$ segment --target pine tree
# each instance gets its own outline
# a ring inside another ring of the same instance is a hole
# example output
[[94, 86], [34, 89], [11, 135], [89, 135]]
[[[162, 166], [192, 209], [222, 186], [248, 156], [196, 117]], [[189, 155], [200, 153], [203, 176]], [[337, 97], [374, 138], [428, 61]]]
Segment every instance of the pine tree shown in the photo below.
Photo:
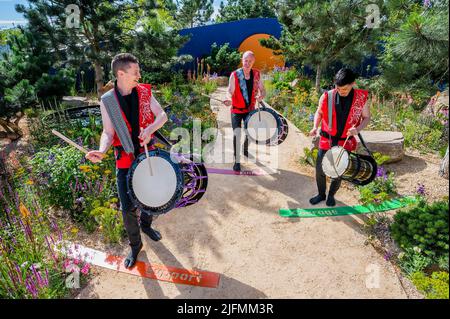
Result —
[[276, 16], [275, 14], [274, 5], [272, 0], [263, 0], [259, 1], [247, 0], [229, 0], [225, 5], [223, 1], [221, 1], [219, 10], [219, 14], [216, 20], [218, 22], [226, 22], [245, 19], [252, 18], [271, 18]]
[[0, 137], [8, 137], [12, 139], [16, 139], [23, 135], [18, 125], [19, 120], [24, 116], [23, 110], [28, 107], [32, 106], [36, 101], [36, 97], [35, 90], [33, 86], [44, 73], [49, 72], [50, 67], [54, 65], [57, 59], [57, 54], [51, 45], [48, 37], [41, 36], [37, 30], [27, 27], [20, 27], [4, 33], [3, 41], [9, 48], [8, 52], [4, 52], [2, 58], [0, 58], [0, 125], [4, 132], [0, 132]]
[[92, 0], [88, 1], [82, 0], [30, 0], [29, 6], [17, 5], [16, 10], [24, 15], [28, 21], [30, 28], [34, 28], [49, 37], [52, 45], [57, 52], [63, 51], [67, 53], [67, 60], [76, 66], [87, 61], [91, 62], [95, 70], [95, 79], [98, 95], [104, 83], [104, 73], [103, 66], [109, 64], [112, 56], [120, 51], [123, 42], [133, 35], [131, 31], [135, 26], [129, 26], [128, 20], [146, 13], [150, 14], [155, 7], [154, 1], [134, 1], [118, 0], [114, 1], [102, 0]]
[[214, 12], [213, 4], [213, 0], [178, 0], [177, 3], [176, 20], [180, 28], [190, 28], [198, 26], [205, 25], [209, 21], [211, 17]]
[[[185, 40], [174, 31], [170, 31], [164, 21], [158, 21], [158, 14], [162, 16], [166, 1], [159, 1], [159, 7], [155, 0], [30, 0], [30, 6], [18, 5], [16, 10], [21, 12], [28, 21], [30, 28], [34, 28], [44, 35], [48, 36], [55, 51], [65, 55], [60, 57], [62, 61], [68, 62], [75, 66], [79, 66], [85, 62], [91, 62], [95, 72], [95, 79], [98, 95], [100, 95], [106, 76], [104, 68], [108, 68], [113, 56], [119, 52], [130, 51], [139, 57], [143, 65], [149, 68], [148, 72], [160, 72], [167, 69], [167, 67], [178, 61], [175, 57], [178, 50]], [[159, 13], [155, 12], [158, 7]]]
[[267, 40], [260, 40], [263, 45], [278, 51], [290, 62], [295, 65], [301, 66], [310, 65], [316, 70], [316, 90], [320, 92], [320, 81], [322, 72], [332, 63], [339, 61], [350, 66], [359, 65], [366, 56], [376, 51], [378, 35], [382, 28], [369, 19], [370, 15], [366, 10], [370, 4], [377, 3], [381, 13], [383, 6], [382, 1], [363, 1], [341, 0], [337, 1], [315, 0], [284, 0], [277, 4], [278, 17], [283, 27], [282, 35], [279, 40], [273, 37]]
[[[425, 91], [427, 96], [434, 94], [442, 82], [448, 83], [449, 61], [449, 15], [448, 1], [425, 1], [421, 3], [414, 3], [404, 0], [390, 1], [389, 12], [389, 22], [392, 32], [384, 37], [385, 49], [380, 55], [382, 74], [387, 86], [408, 92], [413, 95], [421, 91]], [[398, 11], [402, 12], [402, 16], [398, 16]]]

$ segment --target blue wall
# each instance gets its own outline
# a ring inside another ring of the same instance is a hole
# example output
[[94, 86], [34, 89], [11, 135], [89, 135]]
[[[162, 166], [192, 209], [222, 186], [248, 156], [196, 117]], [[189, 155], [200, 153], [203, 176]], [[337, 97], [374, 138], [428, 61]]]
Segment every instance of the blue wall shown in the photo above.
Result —
[[[277, 38], [281, 36], [282, 27], [276, 18], [255, 18], [253, 19], [247, 19], [236, 21], [203, 26], [181, 30], [179, 34], [185, 36], [190, 34], [190, 39], [178, 53], [179, 55], [188, 54], [194, 57], [194, 62], [186, 64], [183, 68], [184, 70], [193, 69], [197, 57], [209, 56], [211, 50], [211, 46], [215, 41], [219, 46], [228, 42], [231, 48], [238, 48], [245, 39], [254, 34], [262, 33], [271, 35]], [[359, 67], [353, 69], [364, 77], [370, 77], [379, 74], [377, 67], [377, 60], [373, 55], [366, 58]], [[334, 73], [343, 65], [337, 62], [330, 66], [328, 71]], [[306, 67], [304, 71], [313, 77], [315, 73], [310, 68]]]
[[[211, 51], [211, 45], [215, 42], [220, 46], [228, 42], [232, 48], [238, 48], [245, 39], [254, 34], [263, 33], [272, 35], [278, 39], [281, 35], [282, 27], [276, 18], [255, 18], [223, 23], [186, 29], [181, 30], [179, 34], [184, 36], [187, 35], [191, 35], [190, 40], [186, 43], [184, 47], [180, 49], [178, 53], [179, 55], [188, 54], [195, 58], [209, 55]], [[184, 68], [183, 69], [192, 68], [194, 62]]]

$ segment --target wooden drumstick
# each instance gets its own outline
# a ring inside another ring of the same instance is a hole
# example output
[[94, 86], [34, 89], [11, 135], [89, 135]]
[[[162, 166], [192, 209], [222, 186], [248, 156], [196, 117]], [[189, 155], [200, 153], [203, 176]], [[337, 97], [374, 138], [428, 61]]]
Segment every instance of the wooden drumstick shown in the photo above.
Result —
[[343, 155], [344, 149], [345, 151], [345, 146], [347, 142], [351, 135], [348, 135], [342, 147], [342, 149], [338, 155], [336, 162], [336, 166], [338, 166], [341, 158]]
[[84, 148], [71, 140], [62, 134], [57, 131], [53, 129], [52, 128], [52, 133], [62, 139], [69, 144], [73, 146], [81, 151], [86, 154], [89, 152]]
[[[148, 149], [147, 144], [144, 143], [144, 148], [149, 168], [150, 176], [153, 176], [152, 165], [151, 167], [151, 162], [150, 158], [148, 154]], [[141, 126], [141, 131], [142, 133], [143, 129]]]
[[223, 103], [224, 101], [210, 96], [206, 94], [202, 93], [200, 95], [204, 96], [209, 98], [220, 102]]

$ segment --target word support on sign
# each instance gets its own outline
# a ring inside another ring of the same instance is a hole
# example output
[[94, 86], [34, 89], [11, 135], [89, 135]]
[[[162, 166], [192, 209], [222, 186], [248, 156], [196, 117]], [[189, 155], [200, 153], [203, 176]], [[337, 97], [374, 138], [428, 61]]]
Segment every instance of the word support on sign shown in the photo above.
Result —
[[130, 269], [126, 268], [123, 263], [125, 257], [111, 255], [104, 252], [89, 248], [76, 244], [66, 242], [59, 250], [64, 253], [69, 257], [79, 259], [91, 264], [108, 269], [117, 271], [137, 276], [180, 284], [212, 288], [217, 288], [219, 283], [220, 276], [216, 273], [205, 271], [184, 269], [157, 264], [152, 264], [141, 261], [137, 261], [134, 267]]

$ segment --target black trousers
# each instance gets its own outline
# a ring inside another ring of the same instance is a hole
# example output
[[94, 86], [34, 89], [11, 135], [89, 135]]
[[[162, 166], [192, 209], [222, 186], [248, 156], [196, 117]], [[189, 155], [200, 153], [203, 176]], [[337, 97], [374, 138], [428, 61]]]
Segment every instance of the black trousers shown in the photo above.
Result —
[[[240, 140], [240, 135], [236, 135], [236, 133], [235, 129], [237, 128], [241, 128], [241, 135], [243, 130], [243, 128], [242, 130], [243, 125], [249, 114], [249, 112], [246, 113], [241, 113], [243, 114], [235, 113], [231, 113], [231, 121], [233, 132], [233, 146], [235, 162], [240, 164], [240, 157], [241, 147], [240, 142], [238, 146], [237, 143], [237, 139], [239, 136], [239, 142]], [[245, 138], [244, 145], [244, 152], [248, 152], [248, 145], [249, 143], [247, 135]]]
[[[322, 164], [323, 158], [326, 152], [326, 150], [319, 149], [319, 150], [316, 163], [316, 181], [319, 194], [320, 195], [325, 196], [326, 194], [326, 176], [324, 172], [323, 173]], [[337, 179], [332, 179], [329, 191], [329, 196], [334, 196], [340, 187], [342, 179], [340, 178], [335, 178]]]
[[138, 249], [142, 242], [140, 231], [140, 226], [141, 227], [145, 229], [150, 227], [152, 222], [153, 216], [145, 213], [140, 213], [140, 225], [139, 227], [139, 222], [137, 214], [137, 208], [132, 202], [130, 197], [128, 193], [127, 181], [126, 179], [129, 169], [116, 169], [117, 184], [117, 188], [120, 201], [120, 208], [122, 212], [123, 221], [129, 241], [130, 247], [134, 250]]

